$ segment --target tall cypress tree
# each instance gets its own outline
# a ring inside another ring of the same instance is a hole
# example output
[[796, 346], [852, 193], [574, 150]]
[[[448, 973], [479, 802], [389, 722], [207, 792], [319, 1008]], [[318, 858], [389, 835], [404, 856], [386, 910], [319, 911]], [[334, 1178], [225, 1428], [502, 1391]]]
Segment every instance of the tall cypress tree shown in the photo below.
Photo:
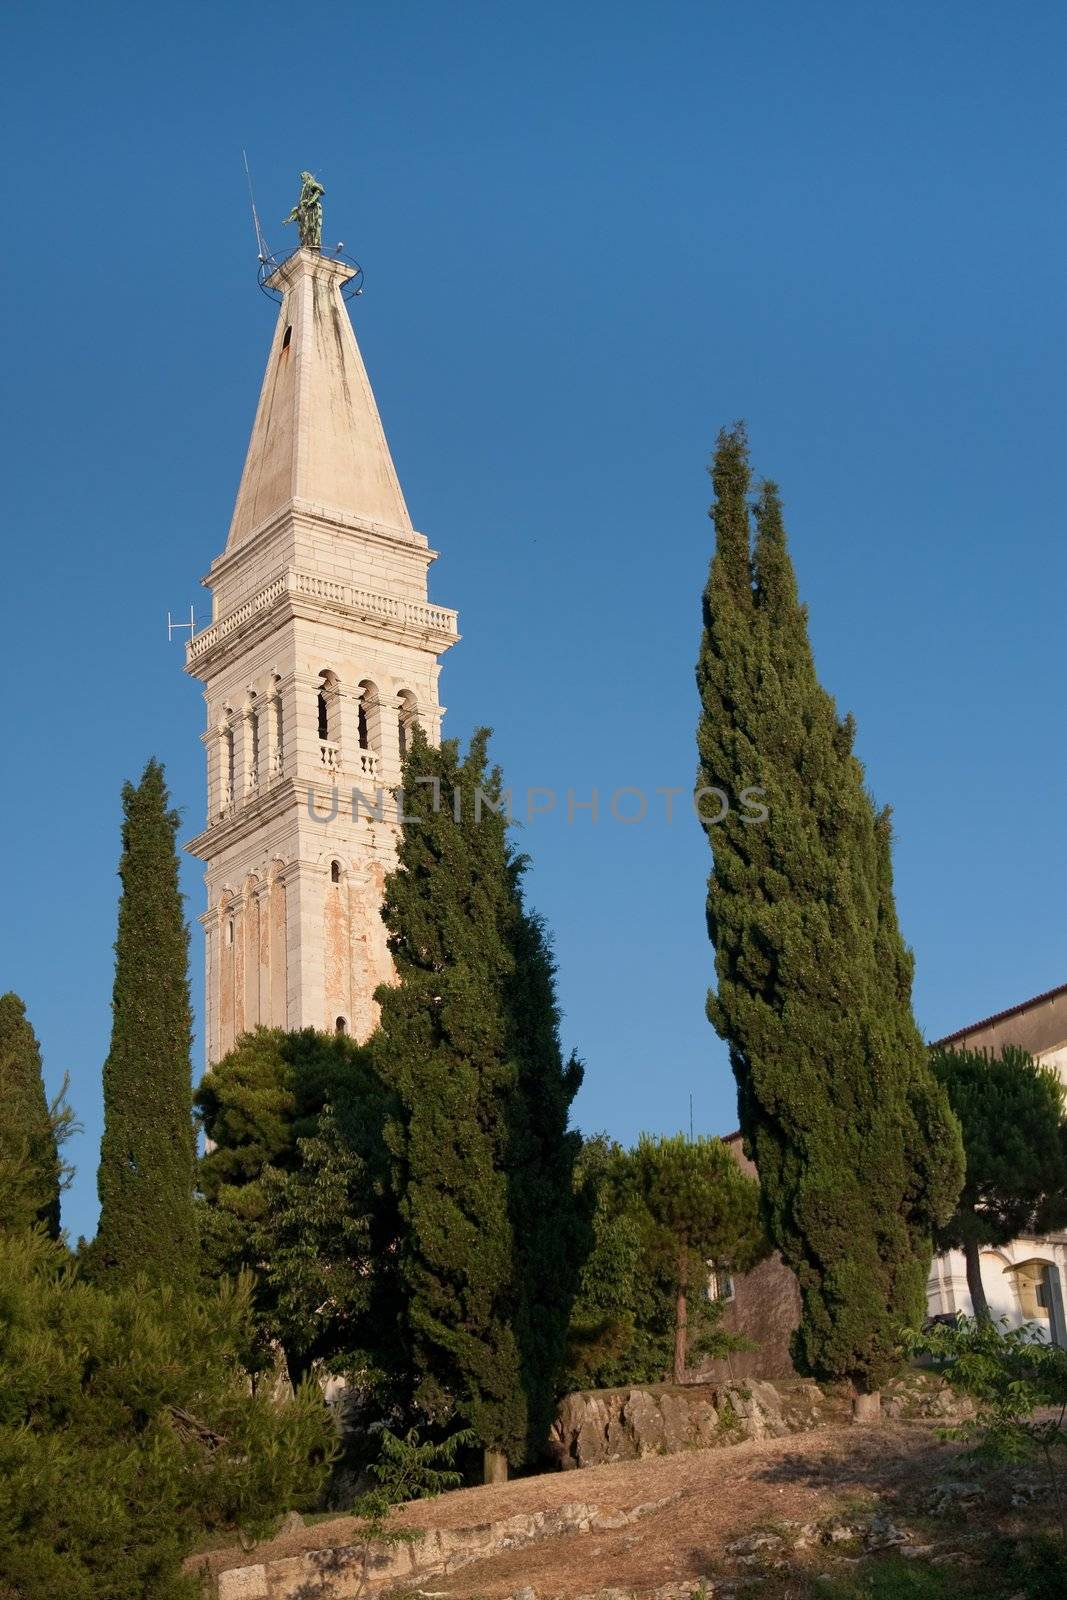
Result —
[[[703, 707], [698, 730], [699, 784], [728, 791], [732, 807], [721, 823], [705, 823], [714, 857], [707, 898], [708, 929], [716, 950], [717, 991], [709, 996], [708, 1017], [730, 1046], [743, 1132], [759, 1171], [767, 1231], [799, 1278], [803, 1318], [794, 1343], [798, 1364], [818, 1377], [848, 1379], [858, 1395], [875, 1393], [895, 1364], [898, 1329], [922, 1317], [933, 1230], [951, 1211], [964, 1172], [959, 1128], [930, 1069], [911, 1008], [912, 958], [898, 929], [893, 895], [890, 813], [875, 809], [853, 750], [854, 727], [818, 682], [774, 484], [764, 484], [756, 506], [754, 545], [749, 511], [750, 471], [744, 428], [721, 433], [712, 467], [716, 545], [704, 594], [704, 631], [696, 674]], [[762, 789], [765, 821], [739, 799], [752, 786]]]
[[138, 785], [124, 785], [121, 878], [111, 1042], [103, 1073], [105, 1121], [98, 1178], [102, 1214], [90, 1257], [92, 1272], [124, 1283], [143, 1273], [153, 1283], [188, 1283], [196, 1272], [196, 1239], [193, 1206], [194, 1136], [191, 1112], [191, 1011], [187, 970], [188, 932], [184, 919], [176, 847], [178, 813], [171, 809], [162, 766], [151, 759]]
[[[508, 846], [506, 818], [485, 800], [500, 802], [500, 776], [487, 770], [487, 732], [478, 732], [463, 759], [454, 740], [434, 750], [417, 729], [405, 765], [404, 807], [409, 819], [400, 841], [399, 866], [387, 882], [383, 911], [399, 981], [378, 991], [382, 1019], [374, 1043], [377, 1066], [399, 1107], [388, 1129], [401, 1223], [399, 1262], [405, 1305], [405, 1357], [416, 1374], [416, 1402], [433, 1418], [456, 1411], [471, 1425], [485, 1450], [487, 1475], [497, 1470], [502, 1457], [518, 1464], [546, 1421], [560, 1365], [580, 1239], [570, 1178], [576, 1149], [565, 1124], [581, 1071], [560, 1057], [551, 959], [542, 927], [523, 907], [520, 886], [524, 863]], [[541, 1207], [560, 1203], [555, 1260]]]
[[566, 1362], [569, 1325], [582, 1265], [592, 1246], [592, 1200], [575, 1185], [575, 1169], [581, 1149], [581, 1134], [569, 1128], [570, 1107], [582, 1083], [583, 1067], [574, 1055], [565, 1061], [561, 1052], [554, 958], [544, 920], [525, 906], [519, 884], [515, 884], [511, 946], [513, 974], [505, 992], [512, 1049], [518, 1069], [517, 1102], [513, 1111], [508, 1165], [510, 1210], [516, 1248], [516, 1265], [519, 1294], [516, 1324], [527, 1404], [527, 1455], [533, 1460], [543, 1451], [554, 1415], [560, 1377]]
[[9, 1225], [42, 1224], [53, 1239], [59, 1237], [61, 1173], [55, 1119], [45, 1091], [39, 1044], [20, 997], [10, 992], [0, 997], [0, 1190], [0, 1222]]

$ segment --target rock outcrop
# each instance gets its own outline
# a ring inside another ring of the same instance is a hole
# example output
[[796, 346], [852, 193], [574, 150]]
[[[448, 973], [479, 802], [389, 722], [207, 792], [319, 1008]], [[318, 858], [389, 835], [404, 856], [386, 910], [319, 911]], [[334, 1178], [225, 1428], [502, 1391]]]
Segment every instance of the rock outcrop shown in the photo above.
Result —
[[848, 1414], [844, 1396], [831, 1396], [812, 1382], [798, 1379], [775, 1385], [759, 1380], [718, 1385], [655, 1385], [573, 1393], [563, 1399], [552, 1430], [549, 1453], [559, 1467], [575, 1468], [768, 1437], [776, 1437], [808, 1429]]

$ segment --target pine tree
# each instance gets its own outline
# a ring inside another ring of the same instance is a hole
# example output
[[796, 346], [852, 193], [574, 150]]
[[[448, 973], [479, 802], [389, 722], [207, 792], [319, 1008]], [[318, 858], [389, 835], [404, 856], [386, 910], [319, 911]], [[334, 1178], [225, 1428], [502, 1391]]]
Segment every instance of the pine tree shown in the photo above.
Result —
[[667, 1279], [673, 1292], [674, 1307], [672, 1379], [678, 1385], [685, 1381], [689, 1347], [689, 1299], [694, 1287], [707, 1278], [707, 1263], [749, 1271], [767, 1251], [759, 1218], [758, 1184], [743, 1172], [720, 1139], [689, 1140], [683, 1135], [655, 1137], [643, 1133], [629, 1159], [628, 1184], [637, 1206], [644, 1246], [643, 1253], [650, 1270]]
[[1067, 1226], [1067, 1116], [1064, 1105], [1065, 1091], [1054, 1068], [1037, 1063], [1022, 1049], [1007, 1046], [999, 1057], [972, 1050], [934, 1051], [931, 1064], [961, 1125], [966, 1159], [966, 1177], [955, 1210], [936, 1236], [940, 1249], [963, 1249], [974, 1315], [980, 1319], [990, 1315], [982, 1280], [980, 1254], [982, 1246], [1003, 1246], [1015, 1238], [1041, 1236]]
[[57, 1140], [56, 1117], [45, 1092], [39, 1044], [20, 997], [10, 992], [0, 997], [0, 1223], [10, 1226], [43, 1225], [52, 1238], [58, 1238], [60, 1226], [60, 1196], [62, 1173]]
[[393, 1338], [395, 1311], [391, 1268], [396, 1234], [395, 1210], [386, 1188], [387, 1165], [382, 1133], [387, 1106], [368, 1048], [345, 1035], [260, 1028], [246, 1035], [205, 1076], [194, 1097], [210, 1147], [199, 1162], [201, 1268], [208, 1282], [246, 1270], [254, 1273], [255, 1345], [249, 1359], [260, 1370], [274, 1365], [279, 1344], [295, 1385], [317, 1361], [342, 1369], [382, 1367], [384, 1345]]
[[[401, 838], [398, 869], [387, 881], [384, 909], [398, 981], [377, 991], [382, 1020], [373, 1045], [380, 1075], [399, 1103], [387, 1135], [394, 1155], [408, 1359], [417, 1374], [416, 1403], [438, 1421], [455, 1411], [470, 1424], [486, 1453], [487, 1473], [498, 1471], [501, 1457], [518, 1464], [546, 1418], [560, 1367], [581, 1233], [571, 1175], [577, 1148], [566, 1131], [567, 1111], [579, 1081], [578, 1065], [561, 1061], [550, 954], [542, 927], [523, 907], [520, 885], [525, 862], [509, 848], [498, 773], [487, 772], [487, 732], [481, 730], [462, 760], [454, 740], [435, 750], [417, 730], [405, 766], [404, 807], [409, 820]], [[558, 1203], [557, 1259], [551, 1258], [550, 1221], [538, 1208]]]
[[105, 1121], [98, 1178], [101, 1211], [98, 1234], [89, 1252], [92, 1273], [125, 1283], [142, 1274], [152, 1283], [184, 1283], [194, 1278], [196, 1263], [193, 1203], [194, 1137], [191, 1113], [191, 1013], [187, 972], [188, 934], [184, 920], [175, 840], [179, 817], [170, 807], [162, 765], [151, 759], [138, 786], [124, 785], [120, 900], [110, 1049], [103, 1075]]
[[728, 792], [731, 808], [719, 824], [720, 801], [704, 799], [714, 863], [708, 886], [707, 924], [716, 952], [717, 991], [709, 996], [709, 1018], [730, 1047], [746, 1144], [758, 1167], [767, 1231], [799, 1278], [803, 1318], [794, 1344], [797, 1363], [818, 1377], [849, 1379], [858, 1395], [874, 1394], [895, 1365], [898, 1329], [921, 1320], [933, 1229], [950, 1214], [963, 1174], [959, 1129], [930, 1070], [911, 1009], [912, 958], [898, 930], [893, 896], [890, 813], [875, 809], [853, 750], [854, 726], [818, 683], [774, 484], [764, 484], [755, 511], [755, 544], [751, 539], [748, 448], [744, 428], [721, 433], [712, 468], [716, 546], [704, 595], [704, 631], [696, 675], [703, 708], [698, 731], [699, 784]]
[[249, 1283], [224, 1284], [198, 1298], [136, 1284], [101, 1288], [71, 1271], [65, 1250], [36, 1233], [0, 1230], [0, 1303], [3, 1307], [0, 1373], [0, 1595], [13, 1600], [192, 1600], [201, 1587], [181, 1565], [201, 1538], [237, 1528], [251, 1537], [269, 1534], [283, 1510], [316, 1505], [336, 1448], [336, 1432], [317, 1385], [311, 1382], [286, 1401], [265, 1384], [252, 1391], [241, 1365], [249, 1314]]

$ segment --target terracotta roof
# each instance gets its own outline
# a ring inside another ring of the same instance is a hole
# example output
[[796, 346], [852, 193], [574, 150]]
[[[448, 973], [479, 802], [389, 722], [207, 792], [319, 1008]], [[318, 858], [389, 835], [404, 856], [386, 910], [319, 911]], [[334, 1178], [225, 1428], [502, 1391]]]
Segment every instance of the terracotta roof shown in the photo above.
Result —
[[959, 1029], [950, 1034], [931, 1042], [931, 1049], [950, 1044], [979, 1030], [997, 1024], [1043, 1003], [1051, 1001], [1067, 993], [1067, 983]]

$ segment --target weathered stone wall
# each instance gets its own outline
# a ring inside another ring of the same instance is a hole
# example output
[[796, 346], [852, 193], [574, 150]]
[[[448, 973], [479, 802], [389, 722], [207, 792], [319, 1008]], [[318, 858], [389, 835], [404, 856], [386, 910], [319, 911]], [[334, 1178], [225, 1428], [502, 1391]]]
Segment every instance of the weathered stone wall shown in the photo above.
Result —
[[[725, 1357], [705, 1360], [694, 1367], [694, 1377], [716, 1384], [755, 1378], [774, 1380], [796, 1377], [790, 1353], [792, 1334], [800, 1322], [801, 1306], [799, 1287], [795, 1276], [776, 1250], [769, 1258], [747, 1273], [734, 1276], [734, 1298], [724, 1306], [722, 1326], [725, 1331], [743, 1335], [754, 1347]], [[742, 1136], [738, 1131], [722, 1141], [746, 1176], [758, 1177], [755, 1165], [744, 1153]]]
[[791, 1337], [800, 1320], [800, 1294], [796, 1277], [776, 1253], [746, 1274], [735, 1276], [735, 1298], [725, 1305], [721, 1327], [726, 1331], [743, 1335], [752, 1345], [751, 1349], [738, 1351], [721, 1358], [706, 1359], [694, 1367], [694, 1376], [707, 1382], [720, 1383], [757, 1378], [771, 1380], [789, 1379], [796, 1376], [790, 1354]]
[[678, 1497], [673, 1495], [624, 1511], [574, 1501], [554, 1510], [516, 1515], [497, 1521], [454, 1529], [430, 1530], [408, 1542], [370, 1548], [360, 1545], [310, 1551], [297, 1556], [235, 1568], [217, 1575], [217, 1600], [307, 1600], [311, 1595], [326, 1600], [367, 1600], [416, 1580], [455, 1572], [473, 1562], [559, 1535], [620, 1529], [662, 1508]]

